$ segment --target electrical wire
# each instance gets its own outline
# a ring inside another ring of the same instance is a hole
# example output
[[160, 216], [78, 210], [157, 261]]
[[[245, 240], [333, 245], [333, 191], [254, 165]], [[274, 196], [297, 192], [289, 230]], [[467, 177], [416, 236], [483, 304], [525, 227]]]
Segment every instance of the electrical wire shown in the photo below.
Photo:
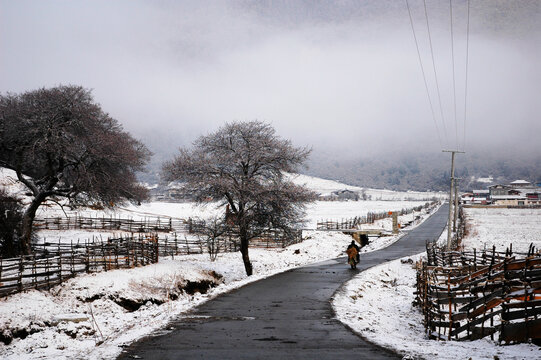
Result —
[[452, 0], [449, 0], [450, 10], [450, 21], [451, 43], [451, 49], [452, 71], [453, 95], [454, 112], [455, 130], [455, 140], [456, 148], [458, 151], [458, 127], [457, 112], [456, 89], [455, 61], [454, 50], [454, 42], [453, 19], [453, 13]]
[[438, 96], [441, 118], [443, 127], [443, 131], [447, 144], [449, 143], [445, 123], [445, 117], [444, 117], [440, 91], [435, 62], [434, 58], [434, 54], [432, 42], [431, 32], [430, 30], [428, 14], [426, 4], [426, 0], [423, 0], [425, 15], [428, 33], [430, 48], [433, 68], [435, 80], [436, 87]]
[[407, 7], [410, 20], [410, 23], [415, 43], [420, 66], [422, 74], [427, 95], [433, 120], [435, 125], [438, 139], [441, 148], [443, 149], [442, 139], [441, 138], [432, 100], [431, 98], [427, 80], [425, 72], [420, 53], [418, 42], [413, 23], [413, 20], [408, 0], [405, 0]]
[[467, 0], [467, 17], [466, 40], [466, 51], [465, 82], [464, 105], [464, 109], [463, 132], [463, 151], [465, 151], [466, 141], [466, 131], [467, 109], [467, 105], [468, 83], [468, 77], [469, 55], [469, 44], [470, 22], [470, 0]]

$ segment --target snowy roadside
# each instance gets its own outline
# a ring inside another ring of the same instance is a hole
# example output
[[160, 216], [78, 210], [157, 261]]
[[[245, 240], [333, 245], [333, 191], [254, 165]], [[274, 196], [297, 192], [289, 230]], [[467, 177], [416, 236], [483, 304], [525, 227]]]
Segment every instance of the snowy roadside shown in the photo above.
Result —
[[[303, 242], [284, 249], [272, 250], [252, 249], [249, 253], [254, 266], [254, 276], [246, 277], [240, 255], [236, 253], [222, 253], [214, 263], [209, 260], [208, 254], [184, 256], [160, 259], [160, 263], [138, 268], [82, 275], [68, 281], [48, 291], [28, 291], [0, 300], [0, 339], [14, 338], [9, 345], [0, 344], [0, 357], [7, 359], [29, 359], [44, 358], [67, 359], [102, 359], [111, 358], [119, 354], [123, 346], [143, 336], [164, 328], [171, 319], [214, 297], [254, 281], [297, 267], [342, 256], [352, 237], [339, 232], [326, 232], [308, 231]], [[387, 246], [400, 239], [400, 235], [377, 238], [363, 248], [362, 252], [374, 251]], [[383, 228], [390, 228], [389, 219], [385, 219], [374, 225]], [[84, 232], [73, 231], [68, 237], [83, 236]], [[424, 212], [415, 225], [430, 216]]]
[[[44, 358], [67, 359], [102, 359], [114, 357], [122, 350], [122, 346], [164, 327], [170, 319], [218, 295], [252, 282], [292, 268], [341, 256], [351, 240], [350, 236], [339, 233], [310, 232], [302, 243], [278, 250], [251, 249], [250, 254], [256, 275], [246, 277], [240, 255], [236, 253], [222, 253], [214, 263], [209, 260], [208, 254], [184, 256], [161, 260], [158, 264], [127, 270], [119, 270], [79, 276], [48, 291], [28, 291], [0, 300], [0, 331], [7, 335], [7, 331], [20, 335], [26, 332], [27, 336], [23, 339], [15, 338], [8, 346], [0, 344], [0, 357], [7, 359], [27, 359]], [[386, 237], [371, 243], [364, 251], [373, 250], [386, 246], [398, 237]], [[205, 291], [203, 284], [212, 284], [206, 293], [188, 293], [189, 283]]]
[[[422, 253], [415, 256], [404, 258], [376, 266], [361, 273], [343, 287], [333, 298], [333, 305], [337, 318], [365, 338], [381, 346], [392, 349], [408, 358], [437, 359], [514, 359], [537, 358], [540, 350], [538, 346], [529, 344], [502, 346], [488, 338], [470, 342], [442, 341], [428, 340], [424, 332], [423, 315], [417, 307], [413, 306], [416, 274], [413, 264], [426, 254]], [[466, 214], [470, 228], [470, 234], [463, 242], [466, 248], [490, 248], [495, 244], [498, 250], [504, 249], [513, 241], [515, 251], [527, 251], [530, 242], [538, 242], [541, 226], [538, 221], [541, 210], [501, 209], [482, 210], [476, 209], [467, 209]], [[447, 231], [443, 231], [440, 241], [444, 239]]]
[[345, 285], [340, 292], [336, 294], [333, 300], [333, 305], [337, 318], [368, 340], [386, 348], [392, 349], [407, 358], [422, 359], [514, 359], [537, 358], [540, 350], [538, 346], [527, 344], [523, 344], [508, 346], [500, 346], [489, 338], [469, 342], [443, 341], [430, 340], [424, 335], [423, 316], [420, 310], [413, 305], [416, 275], [413, 265], [422, 255], [416, 255], [376, 266], [361, 273]]
[[[80, 276], [70, 280], [48, 292], [34, 290], [14, 295], [0, 301], [0, 329], [32, 333], [24, 339], [14, 339], [9, 346], [0, 345], [0, 357], [7, 359], [53, 358], [58, 359], [102, 359], [115, 357], [121, 350], [122, 346], [165, 326], [169, 320], [218, 295], [246, 284], [288, 269], [342, 255], [352, 237], [339, 233], [322, 233], [314, 232], [303, 242], [284, 249], [274, 250], [251, 249], [250, 254], [256, 275], [246, 277], [239, 252], [220, 254], [215, 262], [210, 262], [208, 254], [184, 256], [160, 260], [158, 264], [126, 270], [117, 270]], [[205, 294], [188, 290], [188, 282], [204, 291], [204, 284], [212, 284]], [[61, 320], [71, 318], [83, 320], [79, 322]], [[134, 306], [140, 306], [137, 310], [133, 311]]]

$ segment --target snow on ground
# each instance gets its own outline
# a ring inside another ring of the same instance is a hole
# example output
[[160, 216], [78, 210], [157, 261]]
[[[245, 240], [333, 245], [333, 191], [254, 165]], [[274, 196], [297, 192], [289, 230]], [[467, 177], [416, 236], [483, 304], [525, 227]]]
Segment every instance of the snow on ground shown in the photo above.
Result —
[[509, 244], [513, 243], [513, 251], [518, 252], [527, 252], [530, 245], [533, 242], [537, 249], [541, 247], [541, 209], [515, 209], [493, 208], [464, 208], [469, 234], [463, 243], [466, 249], [470, 249], [474, 248], [481, 249], [485, 248], [490, 249], [495, 245], [497, 251], [505, 251]]
[[113, 209], [95, 210], [87, 208], [80, 208], [71, 210], [66, 207], [63, 209], [53, 204], [49, 206], [38, 208], [37, 217], [56, 217], [73, 216], [90, 217], [121, 218], [137, 220], [148, 218], [153, 219], [157, 217], [182, 219], [195, 218], [211, 218], [215, 216], [223, 216], [225, 210], [217, 205], [219, 203], [209, 203], [201, 205], [191, 202], [178, 203], [166, 202], [150, 202], [139, 205], [129, 205], [117, 207]]
[[447, 198], [447, 194], [440, 192], [420, 192], [412, 191], [402, 192], [387, 190], [364, 188], [356, 186], [346, 185], [337, 181], [324, 179], [300, 174], [288, 174], [289, 178], [295, 183], [299, 185], [304, 185], [313, 190], [321, 194], [328, 194], [334, 191], [341, 190], [348, 190], [358, 192], [364, 191], [373, 200], [381, 200], [385, 201], [394, 200], [394, 201], [409, 200], [427, 201], [433, 198], [442, 199]]
[[[403, 209], [409, 209], [427, 203], [422, 201], [358, 201], [332, 202], [317, 201], [307, 208], [305, 229], [316, 229], [317, 222], [323, 220], [330, 220], [339, 221], [359, 216], [364, 216], [369, 212], [397, 211]], [[186, 219], [190, 217], [209, 218], [223, 214], [214, 204], [210, 204], [206, 207], [197, 205], [193, 203], [175, 203], [153, 202], [136, 207], [128, 207], [119, 209], [114, 212], [107, 212], [88, 209], [79, 211], [77, 216], [102, 217], [110, 217], [137, 219], [148, 217], [163, 217], [167, 214], [175, 214], [180, 218]], [[114, 238], [131, 235], [127, 232], [77, 229], [63, 231], [49, 230], [39, 230], [38, 235], [38, 243], [47, 242], [51, 243], [64, 242], [83, 243], [87, 240]], [[392, 231], [392, 218], [376, 220], [373, 224], [362, 224], [361, 229], [379, 229], [387, 231]], [[65, 216], [60, 208], [51, 206], [41, 210], [39, 216], [46, 217]], [[422, 213], [416, 212], [398, 217], [398, 223], [404, 224], [412, 221]], [[75, 212], [67, 212], [69, 216], [75, 216]], [[160, 233], [160, 237], [173, 235]]]
[[[307, 222], [305, 226], [308, 228], [316, 228], [317, 221], [326, 220], [330, 220], [339, 221], [352, 218], [359, 216], [365, 216], [369, 212], [376, 213], [390, 211], [396, 211], [413, 208], [426, 203], [426, 201], [344, 201], [340, 202], [336, 201], [317, 201], [307, 207]], [[414, 215], [408, 215], [411, 217]]]
[[[66, 216], [73, 217], [77, 216], [88, 217], [123, 218], [137, 220], [148, 218], [176, 218], [180, 219], [197, 218], [206, 219], [223, 216], [225, 210], [216, 203], [211, 203], [200, 205], [191, 202], [181, 203], [157, 202], [149, 202], [139, 206], [131, 205], [110, 210], [100, 210], [84, 209], [70, 210], [66, 208], [62, 209], [54, 204], [44, 207], [39, 207], [37, 217], [62, 217]], [[308, 205], [306, 209], [306, 222], [304, 228], [315, 229], [318, 221], [327, 220], [339, 221], [365, 215], [369, 212], [375, 213], [413, 208], [424, 204], [428, 201], [421, 201], [391, 200], [387, 201], [316, 201]]]
[[419, 308], [414, 306], [415, 272], [413, 265], [421, 256], [406, 258], [379, 265], [361, 273], [345, 285], [341, 291], [336, 294], [333, 300], [333, 306], [339, 320], [345, 323], [366, 339], [379, 345], [396, 351], [407, 358], [422, 359], [491, 359], [530, 359], [539, 358], [540, 351], [538, 346], [526, 344], [507, 346], [500, 346], [489, 338], [468, 342], [444, 341], [429, 340], [424, 336], [423, 316]]
[[[113, 357], [120, 352], [122, 346], [140, 337], [164, 327], [169, 320], [209, 299], [250, 282], [296, 267], [345, 255], [344, 251], [352, 238], [339, 232], [304, 231], [304, 242], [282, 249], [270, 250], [250, 249], [255, 275], [246, 277], [239, 252], [220, 254], [215, 262], [210, 262], [207, 254], [160, 259], [160, 263], [138, 268], [81, 275], [62, 284], [49, 291], [28, 291], [0, 300], [0, 332], [3, 336], [23, 330], [30, 334], [24, 339], [16, 339], [8, 346], [0, 345], [0, 357], [8, 359], [24, 359], [47, 358], [69, 359], [76, 358], [104, 359]], [[389, 245], [399, 239], [401, 235], [372, 238], [370, 244], [362, 248], [361, 252], [373, 251]], [[192, 295], [180, 289], [189, 287], [188, 281], [193, 283], [207, 281], [217, 285], [205, 294], [196, 293]], [[135, 304], [141, 307], [135, 311], [125, 309]], [[430, 215], [424, 213], [414, 226]]]
[[[307, 232], [305, 241], [284, 249], [272, 250], [250, 249], [255, 275], [246, 278], [242, 261], [239, 253], [221, 253], [215, 262], [210, 262], [207, 254], [200, 255], [178, 256], [173, 259], [163, 259], [157, 264], [126, 270], [117, 270], [79, 276], [60, 285], [48, 292], [32, 290], [0, 300], [0, 331], [24, 329], [29, 332], [38, 331], [23, 339], [16, 339], [8, 346], [0, 345], [0, 356], [4, 359], [27, 359], [44, 358], [67, 359], [99, 359], [112, 358], [121, 351], [121, 346], [165, 326], [169, 320], [211, 298], [253, 281], [296, 267], [345, 255], [344, 251], [352, 238], [341, 233], [317, 232]], [[187, 281], [196, 282], [203, 280], [212, 281], [218, 284], [205, 294], [196, 293], [192, 295], [180, 291], [178, 287], [186, 287]], [[395, 241], [398, 235], [371, 242], [363, 251], [373, 250]], [[130, 312], [120, 305], [122, 303], [144, 303], [138, 310]], [[67, 321], [70, 317], [80, 320], [80, 322]], [[179, 298], [172, 301], [168, 295]]]
[[[516, 359], [539, 358], [540, 349], [537, 345], [525, 344], [502, 346], [488, 338], [470, 342], [442, 341], [430, 340], [425, 337], [422, 312], [417, 307], [413, 306], [416, 275], [413, 264], [426, 254], [422, 253], [415, 256], [394, 261], [376, 266], [363, 272], [346, 284], [334, 297], [333, 304], [338, 319], [349, 326], [366, 339], [384, 347], [392, 349], [403, 355], [411, 358], [434, 359]], [[504, 249], [512, 242], [514, 251], [527, 251], [531, 242], [541, 247], [541, 209], [509, 209], [489, 208], [483, 209], [470, 208], [464, 209], [470, 234], [462, 241], [466, 249], [477, 248], [491, 248], [494, 243], [499, 251]], [[445, 244], [447, 233], [444, 229], [438, 242]]]
[[9, 195], [17, 197], [21, 199], [24, 197], [24, 193], [27, 189], [18, 179], [15, 171], [1, 167], [0, 168], [0, 189], [6, 191]]

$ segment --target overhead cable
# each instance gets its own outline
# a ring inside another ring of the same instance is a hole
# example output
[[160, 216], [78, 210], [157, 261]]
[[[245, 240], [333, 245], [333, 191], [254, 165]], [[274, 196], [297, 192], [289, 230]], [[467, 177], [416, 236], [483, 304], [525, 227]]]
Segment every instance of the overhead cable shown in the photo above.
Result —
[[431, 98], [427, 80], [424, 68], [421, 57], [417, 38], [414, 27], [410, 8], [408, 0], [406, 0], [406, 3], [408, 11], [411, 27], [417, 51], [420, 66], [422, 74], [427, 95], [433, 120], [435, 125], [438, 139], [441, 148], [443, 149], [442, 139], [441, 138], [432, 100]]
[[465, 81], [464, 104], [464, 109], [463, 132], [463, 151], [465, 151], [466, 141], [466, 131], [467, 109], [467, 105], [468, 83], [468, 77], [469, 55], [469, 44], [470, 22], [470, 0], [467, 0], [467, 18], [466, 41], [466, 52]]
[[423, 0], [424, 6], [425, 15], [427, 27], [429, 40], [431, 55], [435, 81], [438, 97], [440, 112], [443, 127], [443, 131], [445, 139], [447, 144], [449, 143], [446, 128], [445, 121], [445, 117], [444, 117], [442, 104], [440, 91], [435, 62], [434, 57], [434, 53], [433, 49], [431, 33], [430, 29], [427, 9], [426, 4], [426, 0]]
[[453, 19], [453, 13], [452, 0], [449, 0], [450, 8], [450, 21], [451, 43], [451, 49], [452, 71], [453, 95], [454, 112], [455, 132], [455, 140], [456, 148], [458, 151], [458, 127], [457, 112], [456, 89], [455, 61], [454, 50], [454, 42]]

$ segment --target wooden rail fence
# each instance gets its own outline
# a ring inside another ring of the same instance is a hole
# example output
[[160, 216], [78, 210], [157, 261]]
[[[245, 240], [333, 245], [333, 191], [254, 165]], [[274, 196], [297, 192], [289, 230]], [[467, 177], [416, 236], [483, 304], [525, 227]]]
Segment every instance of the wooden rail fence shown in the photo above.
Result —
[[[361, 224], [373, 224], [374, 221], [383, 219], [393, 216], [387, 211], [383, 212], [370, 212], [365, 216], [360, 216], [339, 221], [335, 220], [322, 220], [317, 222], [316, 227], [317, 230], [348, 230], [355, 229], [359, 228]], [[399, 210], [398, 213], [400, 215], [406, 215], [411, 213], [415, 211], [419, 212], [424, 209], [428, 209], [435, 206], [438, 202], [434, 202], [428, 203], [412, 208]]]
[[196, 228], [201, 221], [189, 219], [176, 219], [164, 217], [146, 217], [138, 220], [124, 218], [110, 217], [90, 217], [75, 216], [71, 217], [57, 217], [37, 218], [34, 222], [34, 227], [38, 230], [46, 229], [53, 230], [87, 229], [92, 230], [111, 230], [131, 232], [151, 233], [160, 232], [191, 232], [194, 227]]
[[541, 252], [536, 252], [533, 243], [526, 254], [513, 253], [511, 246], [506, 252], [489, 251], [442, 251], [430, 245], [427, 249], [427, 261], [417, 264], [417, 281], [416, 302], [423, 310], [425, 327], [429, 338], [444, 340], [473, 340], [489, 336], [493, 339], [497, 333], [499, 343], [513, 343], [541, 340]]
[[[216, 253], [233, 252], [240, 251], [239, 239], [232, 235], [225, 235], [211, 241], [203, 239], [194, 235], [182, 237], [175, 233], [171, 236], [146, 235], [140, 234], [104, 240], [97, 238], [83, 242], [57, 243], [45, 242], [34, 246], [34, 254], [30, 256], [23, 256], [16, 258], [4, 259], [0, 258], [0, 297], [30, 289], [48, 289], [63, 282], [79, 273], [87, 273], [142, 266], [158, 262], [160, 257], [180, 255], [199, 254], [212, 251]], [[250, 241], [250, 248], [282, 248], [298, 242], [302, 241], [302, 234], [299, 230], [291, 234], [286, 234], [276, 230], [266, 232]]]
[[154, 238], [122, 238], [120, 239], [110, 239], [104, 242], [59, 244], [51, 244], [45, 243], [34, 248], [34, 254], [30, 256], [24, 256], [8, 259], [0, 259], [0, 297], [28, 289], [48, 289], [82, 272], [96, 272], [147, 265], [158, 261], [158, 245]]

